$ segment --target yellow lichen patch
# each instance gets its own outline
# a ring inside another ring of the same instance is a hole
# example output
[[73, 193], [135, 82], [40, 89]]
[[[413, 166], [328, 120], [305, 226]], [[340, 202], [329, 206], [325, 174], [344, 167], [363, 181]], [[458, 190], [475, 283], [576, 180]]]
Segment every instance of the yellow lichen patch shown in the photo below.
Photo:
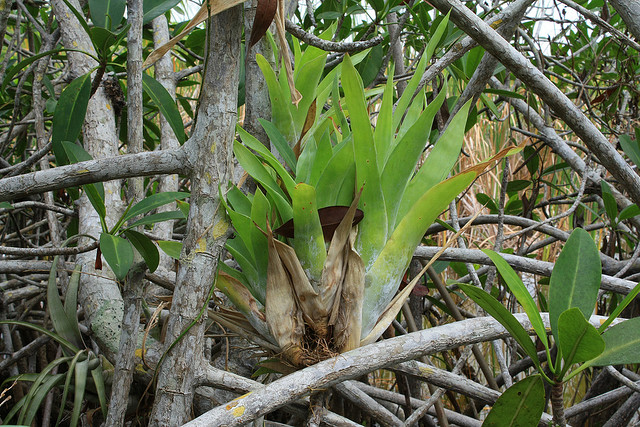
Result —
[[426, 366], [421, 366], [419, 369], [421, 373], [425, 375], [429, 375], [433, 373], [434, 372], [433, 369], [430, 368]]
[[106, 103], [106, 108], [109, 110], [111, 110], [111, 106], [110, 103]]
[[84, 174], [89, 173], [91, 172], [87, 169], [81, 169], [83, 170], [78, 170], [77, 173], [80, 174]]
[[206, 251], [207, 247], [206, 240], [205, 238], [199, 238], [197, 242], [197, 248], [196, 252], [202, 252]]
[[141, 348], [137, 348], [135, 351], [135, 356], [139, 358], [142, 358], [143, 356], [143, 350]]
[[239, 417], [244, 414], [245, 408], [244, 406], [238, 406], [231, 411], [234, 417]]
[[226, 221], [222, 220], [217, 223], [213, 226], [212, 233], [213, 237], [217, 239], [218, 238], [222, 236], [227, 232], [229, 225]]
[[491, 24], [489, 25], [494, 29], [496, 29], [502, 24], [503, 20], [501, 19], [499, 19], [497, 20]]
[[216, 148], [216, 144], [214, 143], [213, 143], [210, 148], [211, 153], [214, 153]]

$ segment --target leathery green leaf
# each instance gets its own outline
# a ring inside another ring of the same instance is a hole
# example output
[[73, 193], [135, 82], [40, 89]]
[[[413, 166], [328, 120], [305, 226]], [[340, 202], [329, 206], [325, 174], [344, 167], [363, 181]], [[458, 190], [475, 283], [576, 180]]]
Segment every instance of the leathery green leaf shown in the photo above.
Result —
[[334, 148], [332, 156], [321, 175], [316, 186], [317, 203], [319, 208], [335, 205], [349, 205], [352, 198], [352, 193], [350, 200], [343, 203], [339, 196], [343, 187], [349, 188], [353, 190], [355, 187], [355, 172], [354, 161], [353, 140], [350, 138]]
[[533, 426], [538, 425], [544, 409], [545, 403], [545, 396], [543, 380], [540, 375], [532, 375], [514, 384], [503, 393], [495, 403], [483, 423], [483, 427], [500, 427]]
[[471, 101], [464, 105], [452, 120], [447, 128], [440, 137], [426, 159], [425, 162], [409, 183], [401, 199], [396, 218], [397, 223], [407, 213], [424, 192], [445, 178], [450, 172], [457, 160], [462, 147], [467, 117], [471, 102]]
[[460, 288], [472, 299], [486, 311], [490, 315], [504, 326], [511, 335], [521, 346], [527, 355], [531, 357], [537, 368], [541, 365], [537, 356], [536, 348], [528, 333], [517, 320], [510, 311], [506, 309], [503, 305], [492, 296], [483, 290], [474, 286], [463, 284], [459, 284]]
[[640, 328], [640, 317], [636, 317], [617, 324], [613, 326], [601, 335], [605, 343], [605, 349], [598, 357], [586, 363], [590, 366], [599, 366], [640, 363], [640, 334], [637, 333]]
[[294, 232], [293, 247], [305, 272], [313, 284], [320, 283], [323, 268], [326, 257], [326, 250], [322, 228], [318, 214], [318, 208], [316, 200], [316, 190], [311, 186], [300, 182], [295, 188], [292, 194], [294, 227]]
[[144, 199], [137, 203], [130, 209], [126, 213], [123, 218], [123, 222], [137, 216], [145, 214], [159, 207], [176, 201], [185, 199], [190, 196], [190, 193], [184, 192], [160, 192], [144, 198]]
[[100, 248], [103, 255], [108, 264], [112, 269], [118, 280], [123, 280], [127, 274], [133, 263], [134, 257], [133, 249], [130, 243], [126, 240], [120, 237], [111, 235], [107, 233], [101, 233], [100, 238]]
[[320, 56], [310, 59], [311, 54], [310, 50], [317, 49], [312, 47], [307, 47], [303, 56], [303, 59], [309, 55], [309, 60], [303, 62], [295, 69], [295, 85], [302, 96], [297, 108], [292, 112], [297, 135], [301, 133], [302, 129], [310, 107], [314, 99], [320, 79], [324, 70], [324, 66], [326, 62], [327, 52], [320, 51]]
[[148, 74], [143, 73], [143, 89], [160, 111], [169, 124], [180, 144], [183, 144], [186, 140], [186, 135], [184, 131], [184, 125], [176, 103], [164, 86]]
[[500, 255], [493, 251], [485, 249], [482, 251], [489, 256], [501, 275], [508, 287], [521, 305], [525, 311], [536, 333], [546, 348], [550, 347], [549, 346], [545, 327], [536, 304], [532, 297], [520, 278], [513, 269]]
[[388, 79], [384, 91], [383, 98], [379, 113], [376, 120], [376, 125], [374, 135], [376, 150], [378, 158], [378, 168], [381, 175], [388, 157], [391, 153], [392, 148], [392, 144], [394, 140], [394, 130], [392, 126], [393, 120], [392, 114], [393, 110], [394, 86], [393, 82], [394, 68], [392, 64], [388, 72]]
[[559, 334], [558, 345], [565, 363], [563, 371], [565, 371], [574, 363], [581, 363], [593, 359], [602, 353], [605, 348], [605, 342], [598, 332], [595, 327], [588, 322], [578, 308], [574, 307], [562, 313], [558, 320], [558, 332]]
[[73, 317], [69, 317], [64, 307], [58, 291], [57, 283], [56, 279], [58, 262], [59, 257], [55, 256], [53, 262], [49, 277], [47, 289], [47, 305], [50, 317], [56, 332], [65, 339], [72, 343], [77, 347], [83, 347], [81, 336], [77, 324], [77, 320], [75, 316], [75, 309], [73, 312]]
[[60, 96], [53, 116], [52, 133], [51, 138], [53, 150], [58, 164], [66, 164], [70, 161], [65, 154], [60, 144], [64, 141], [75, 142], [80, 134], [86, 113], [91, 90], [91, 72], [73, 80], [63, 91]]
[[297, 140], [293, 119], [290, 109], [288, 99], [290, 99], [289, 93], [285, 94], [282, 89], [273, 69], [267, 60], [259, 53], [256, 57], [256, 61], [264, 76], [268, 87], [272, 110], [272, 119], [282, 134], [283, 134], [291, 147]]
[[601, 263], [598, 249], [589, 234], [581, 228], [577, 228], [572, 233], [562, 250], [553, 269], [550, 280], [549, 299], [549, 315], [551, 328], [554, 336], [558, 340], [558, 319], [561, 313], [573, 307], [579, 308], [585, 318], [589, 318], [594, 310], [601, 281]]
[[268, 245], [267, 238], [263, 233], [268, 229], [267, 224], [271, 216], [271, 206], [268, 200], [260, 189], [256, 189], [254, 196], [252, 205], [251, 218], [253, 223], [250, 229], [251, 235], [251, 243], [253, 250], [255, 263], [258, 274], [267, 271], [268, 255]]
[[143, 258], [150, 272], [152, 273], [157, 269], [159, 262], [159, 253], [157, 248], [153, 242], [145, 235], [139, 232], [132, 230], [126, 230], [124, 233], [127, 238], [133, 245]]
[[356, 188], [363, 188], [360, 207], [364, 213], [364, 217], [359, 226], [359, 235], [356, 244], [356, 250], [361, 256], [365, 266], [369, 266], [375, 259], [387, 239], [387, 223], [385, 203], [380, 181], [372, 129], [367, 109], [361, 80], [348, 55], [345, 55], [343, 63], [342, 78], [342, 83], [351, 121], [351, 127], [354, 144], [354, 154], [356, 166]]
[[82, 408], [82, 402], [84, 398], [88, 374], [88, 369], [89, 359], [81, 360], [76, 364], [75, 373], [75, 381], [74, 400], [71, 420], [70, 425], [74, 427], [77, 426]]
[[477, 175], [475, 169], [455, 176], [436, 185], [422, 195], [409, 212], [403, 217], [374, 262], [368, 270], [366, 275], [365, 300], [363, 308], [363, 336], [367, 336], [379, 316], [387, 306], [397, 291], [403, 275], [410, 261], [414, 251], [428, 227], [433, 223], [438, 216], [458, 194], [470, 185]]

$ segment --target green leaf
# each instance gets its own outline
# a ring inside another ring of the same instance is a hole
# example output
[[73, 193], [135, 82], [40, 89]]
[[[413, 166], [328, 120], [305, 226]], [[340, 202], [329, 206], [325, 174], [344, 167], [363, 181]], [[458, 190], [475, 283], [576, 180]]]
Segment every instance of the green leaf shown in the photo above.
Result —
[[179, 260], [182, 249], [182, 242], [171, 241], [167, 241], [159, 240], [157, 242], [159, 247], [169, 256], [174, 259]]
[[550, 280], [549, 299], [549, 315], [551, 327], [554, 337], [558, 340], [558, 329], [557, 325], [560, 314], [569, 309], [575, 307], [579, 308], [585, 318], [589, 318], [594, 310], [601, 279], [602, 270], [598, 249], [589, 234], [581, 228], [577, 228], [572, 233], [561, 252], [553, 269]]
[[163, 85], [146, 73], [143, 73], [143, 88], [146, 94], [151, 98], [171, 127], [181, 145], [185, 142], [186, 136], [184, 130], [184, 125], [175, 101]]
[[272, 123], [261, 118], [259, 120], [271, 143], [282, 157], [287, 165], [291, 170], [295, 170], [297, 161], [294, 152], [276, 126]]
[[106, 207], [104, 201], [104, 188], [102, 183], [94, 183], [90, 184], [87, 184], [82, 187], [84, 190], [90, 202], [98, 214], [100, 218], [104, 230], [106, 229], [106, 225], [105, 221], [106, 215]]
[[89, 0], [89, 6], [92, 20], [95, 25], [111, 31], [118, 27], [124, 15], [126, 0]]
[[477, 175], [476, 171], [469, 171], [455, 176], [432, 187], [417, 201], [409, 212], [402, 218], [366, 274], [365, 298], [363, 312], [363, 336], [367, 336], [379, 316], [384, 310], [395, 294], [416, 248], [419, 244], [427, 229], [456, 196], [471, 184]]
[[123, 217], [123, 222], [135, 217], [139, 215], [143, 215], [148, 212], [159, 207], [178, 200], [182, 200], [190, 196], [190, 194], [185, 192], [163, 192], [154, 194], [145, 198], [133, 206]]
[[71, 51], [75, 52], [86, 53], [76, 49], [65, 49], [59, 48], [39, 53], [29, 57], [21, 61], [14, 66], [8, 69], [2, 82], [2, 86], [0, 87], [0, 91], [4, 92], [8, 84], [14, 77], [17, 74], [25, 68], [30, 64], [45, 56], [52, 55], [61, 52], [67, 52]]
[[100, 238], [100, 247], [102, 254], [118, 280], [123, 280], [126, 276], [133, 263], [134, 255], [131, 244], [123, 238], [106, 233], [101, 233]]
[[74, 398], [72, 414], [70, 423], [71, 427], [77, 427], [82, 407], [87, 381], [89, 360], [86, 359], [78, 362], [75, 369], [75, 383]]
[[598, 329], [601, 334], [620, 314], [634, 299], [640, 292], [640, 283], [638, 283], [625, 297], [616, 307], [606, 320]]
[[359, 226], [358, 238], [356, 242], [356, 249], [359, 253], [366, 267], [371, 265], [386, 242], [387, 236], [387, 220], [384, 196], [382, 190], [379, 173], [372, 129], [365, 100], [362, 82], [351, 61], [349, 55], [345, 55], [343, 62], [342, 81], [346, 101], [348, 106], [353, 138], [354, 155], [356, 166], [356, 189], [363, 188], [360, 204], [360, 208], [364, 213], [363, 219]]
[[58, 334], [52, 332], [47, 329], [37, 325], [27, 322], [22, 321], [8, 320], [4, 321], [0, 320], [0, 325], [4, 324], [24, 327], [32, 329], [37, 331], [48, 336], [54, 340], [74, 353], [80, 351], [78, 347]]
[[382, 102], [379, 113], [376, 120], [376, 126], [374, 132], [374, 137], [378, 159], [379, 161], [378, 166], [384, 182], [383, 171], [393, 146], [392, 143], [394, 139], [393, 119], [394, 81], [393, 83], [394, 67], [389, 68], [387, 82], [384, 90]]
[[52, 149], [59, 165], [68, 164], [70, 159], [62, 152], [61, 141], [69, 141], [74, 142], [79, 136], [84, 122], [91, 90], [91, 73], [88, 73], [73, 80], [62, 92], [58, 101], [56, 109], [53, 116], [52, 133]]
[[537, 426], [540, 420], [545, 406], [545, 396], [543, 380], [540, 375], [532, 375], [514, 384], [503, 393], [494, 404], [482, 425], [484, 427], [514, 427]]
[[[295, 182], [291, 176], [285, 169], [275, 156], [256, 138], [238, 125], [236, 128], [244, 144], [248, 147], [255, 151], [274, 169], [285, 185], [287, 192], [291, 192], [295, 186]], [[275, 126], [271, 123], [259, 118], [271, 141], [285, 159], [285, 162], [293, 161], [294, 166], [296, 161], [293, 152], [288, 146], [286, 142]], [[282, 154], [281, 150], [285, 152], [287, 148], [290, 153], [291, 159], [287, 160], [286, 158], [289, 154]], [[295, 170], [295, 165], [292, 169]]]
[[[424, 56], [426, 56], [428, 62], [432, 57], [434, 52], [443, 36], [446, 32], [448, 27], [450, 15], [450, 10], [443, 18], [438, 25], [435, 32], [434, 32], [427, 45]], [[422, 72], [417, 76], [422, 78]]]
[[621, 211], [619, 215], [619, 221], [621, 221], [640, 215], [640, 207], [637, 206], [639, 205], [634, 204], [628, 206]]
[[150, 272], [152, 273], [157, 269], [159, 262], [159, 253], [157, 248], [153, 242], [145, 235], [133, 230], [126, 230], [124, 233], [127, 238], [133, 245], [143, 258]]
[[33, 386], [29, 393], [29, 404], [22, 409], [26, 409], [24, 415], [19, 419], [19, 423], [31, 426], [47, 394], [64, 379], [64, 374], [56, 374], [54, 375], [43, 375], [43, 381], [37, 387]]
[[62, 337], [71, 342], [74, 346], [79, 348], [83, 346], [76, 319], [74, 309], [73, 317], [69, 317], [64, 307], [58, 291], [56, 276], [57, 276], [58, 256], [55, 256], [49, 277], [47, 289], [47, 305], [50, 317], [55, 331]]
[[605, 342], [596, 329], [585, 318], [578, 308], [574, 307], [562, 313], [558, 320], [558, 345], [565, 363], [563, 370], [564, 373], [572, 364], [577, 363], [585, 362], [595, 358], [603, 352], [605, 348]]
[[[445, 98], [446, 90], [442, 90], [436, 99], [430, 103], [415, 123], [403, 136], [395, 146], [388, 159], [381, 177], [383, 192], [387, 208], [388, 224], [391, 231], [396, 224], [396, 217], [402, 197], [426, 146], [433, 121]], [[443, 171], [448, 166], [443, 156], [447, 155], [457, 159], [459, 152], [458, 142], [448, 146], [445, 141], [440, 141], [443, 142], [435, 147], [429, 156], [433, 156], [441, 160], [440, 166]], [[445, 178], [440, 171], [439, 177]], [[453, 161], [449, 162], [453, 167]]]
[[429, 189], [447, 177], [457, 160], [462, 146], [465, 130], [465, 126], [471, 101], [468, 101], [454, 117], [447, 128], [439, 138], [422, 166], [408, 185], [401, 199], [396, 218], [396, 223], [398, 223], [424, 193]]
[[614, 197], [608, 184], [603, 179], [601, 182], [601, 191], [602, 197], [604, 204], [606, 213], [609, 219], [614, 224], [618, 215], [618, 210], [616, 201]]
[[316, 199], [316, 192], [313, 187], [303, 183], [299, 183], [295, 188], [292, 194], [293, 208], [294, 232], [293, 247], [303, 268], [308, 275], [312, 283], [320, 283], [325, 260], [327, 255], [322, 227], [320, 221]]
[[12, 205], [8, 202], [0, 202], [0, 209], [14, 209], [13, 205]]
[[290, 94], [283, 91], [273, 69], [267, 60], [259, 53], [256, 57], [256, 61], [262, 72], [265, 78], [268, 88], [272, 111], [272, 120], [281, 133], [285, 138], [291, 147], [297, 141], [298, 137], [295, 131], [293, 119], [289, 105], [290, 103]]
[[162, 212], [146, 216], [128, 226], [128, 229], [137, 227], [142, 226], [149, 225], [169, 220], [181, 219], [185, 219], [184, 213], [180, 210], [173, 211]]
[[[353, 141], [351, 138], [334, 148], [333, 155], [320, 177], [316, 186], [316, 196], [319, 209], [320, 208], [337, 205], [348, 206], [353, 199], [353, 195], [355, 186], [355, 169], [354, 158]], [[345, 201], [341, 196], [343, 193], [343, 189], [350, 193]]]
[[520, 278], [507, 262], [498, 254], [492, 250], [483, 249], [482, 251], [489, 256], [507, 285], [525, 311], [537, 335], [547, 350], [549, 347], [546, 330], [537, 306], [532, 297]]
[[[308, 181], [303, 181], [315, 187], [333, 155], [333, 149], [329, 132], [325, 131], [319, 139], [311, 138], [307, 141], [308, 146], [312, 141], [315, 142], [316, 147], [309, 176]], [[302, 150], [304, 155], [306, 150]]]
[[640, 334], [637, 333], [640, 328], [640, 317], [636, 317], [625, 321], [615, 325], [603, 333], [602, 337], [605, 343], [605, 350], [598, 357], [586, 363], [590, 366], [599, 366], [640, 363]]
[[103, 375], [102, 374], [102, 366], [100, 365], [95, 368], [91, 370], [91, 373], [98, 397], [101, 408], [102, 415], [103, 419], [107, 419], [108, 403], [106, 392], [106, 387]]
[[297, 108], [293, 108], [292, 115], [296, 131], [299, 136], [304, 125], [310, 107], [316, 96], [319, 81], [322, 76], [328, 53], [309, 45], [305, 50], [300, 61], [296, 63], [296, 67], [294, 74], [295, 86], [302, 96]]
[[168, 11], [180, 3], [180, 0], [143, 0], [143, 24], [149, 23], [152, 20]]
[[245, 170], [251, 176], [262, 185], [264, 186], [273, 199], [283, 221], [289, 220], [292, 216], [292, 210], [286, 196], [275, 180], [262, 163], [257, 158], [257, 157], [241, 144], [236, 141], [234, 143], [234, 153], [240, 164]]
[[469, 285], [463, 284], [459, 284], [460, 288], [472, 299], [486, 311], [490, 315], [506, 328], [511, 335], [520, 345], [528, 356], [530, 356], [536, 366], [539, 370], [540, 365], [535, 346], [528, 333], [517, 320], [512, 313], [493, 297], [482, 289]]
[[619, 136], [619, 141], [624, 152], [635, 165], [640, 167], [640, 140], [633, 141], [629, 135], [623, 134]]
[[73, 335], [78, 338], [79, 343], [83, 343], [81, 333], [79, 329], [77, 317], [78, 293], [81, 270], [81, 265], [76, 265], [70, 279], [65, 296], [64, 305], [64, 310], [70, 322], [71, 326], [74, 330]]

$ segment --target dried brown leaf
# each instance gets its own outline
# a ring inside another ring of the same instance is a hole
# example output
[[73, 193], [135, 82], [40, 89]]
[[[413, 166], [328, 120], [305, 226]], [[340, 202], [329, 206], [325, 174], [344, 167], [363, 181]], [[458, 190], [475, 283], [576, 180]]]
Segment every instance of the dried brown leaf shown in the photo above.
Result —
[[266, 33], [269, 27], [273, 21], [276, 14], [278, 4], [277, 0], [258, 0], [255, 16], [250, 37], [249, 48], [255, 45]]
[[304, 124], [299, 138], [297, 142], [293, 148], [294, 155], [296, 156], [296, 159], [299, 158], [301, 151], [301, 142], [304, 137], [314, 124], [317, 110], [316, 103], [317, 99], [314, 99], [310, 106], [306, 116]]

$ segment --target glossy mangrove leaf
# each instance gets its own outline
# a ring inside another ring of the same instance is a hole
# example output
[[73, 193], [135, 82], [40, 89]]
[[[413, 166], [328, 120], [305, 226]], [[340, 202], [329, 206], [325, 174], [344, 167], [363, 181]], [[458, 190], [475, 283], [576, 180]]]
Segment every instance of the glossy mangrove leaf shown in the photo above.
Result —
[[179, 261], [182, 248], [182, 242], [160, 240], [156, 242], [160, 248], [169, 256]]
[[619, 137], [619, 141], [622, 148], [624, 152], [635, 165], [640, 167], [640, 140], [633, 141], [630, 136], [622, 133]]
[[157, 268], [159, 264], [159, 253], [155, 244], [145, 235], [139, 232], [132, 230], [126, 230], [124, 233], [127, 238], [143, 258], [150, 272], [153, 273]]
[[513, 295], [514, 295], [525, 311], [531, 323], [534, 330], [547, 350], [549, 347], [546, 330], [538, 308], [532, 297], [520, 278], [509, 264], [497, 253], [491, 250], [483, 249], [482, 251], [491, 259], [494, 264]]
[[133, 223], [127, 227], [128, 229], [137, 227], [142, 226], [151, 225], [160, 222], [171, 220], [185, 219], [184, 213], [180, 210], [171, 211], [161, 212], [154, 214], [149, 215], [144, 217]]
[[540, 364], [537, 354], [536, 348], [528, 333], [517, 320], [510, 311], [506, 309], [503, 305], [492, 296], [483, 290], [474, 286], [463, 284], [459, 284], [460, 288], [472, 299], [486, 311], [490, 315], [504, 326], [511, 335], [521, 346], [527, 355], [531, 357], [535, 365], [539, 368]]
[[180, 144], [184, 144], [186, 140], [186, 135], [184, 131], [184, 125], [176, 103], [165, 87], [151, 76], [143, 72], [143, 89], [160, 111], [169, 124]]
[[625, 297], [616, 307], [606, 320], [598, 329], [601, 334], [621, 313], [635, 298], [640, 292], [640, 283], [638, 283]]
[[596, 329], [584, 317], [579, 308], [575, 307], [562, 313], [558, 320], [558, 345], [565, 363], [564, 372], [574, 363], [579, 363], [588, 361], [595, 358], [603, 352], [605, 348], [605, 342]]
[[372, 129], [366, 105], [362, 82], [351, 61], [349, 55], [345, 55], [343, 62], [342, 83], [349, 111], [356, 167], [356, 188], [364, 188], [361, 198], [360, 207], [364, 213], [364, 218], [360, 224], [356, 249], [366, 266], [370, 266], [386, 242], [387, 236], [387, 220], [384, 196], [382, 190], [378, 168]]
[[78, 138], [82, 129], [86, 113], [91, 90], [91, 73], [88, 73], [73, 80], [62, 92], [59, 99], [53, 116], [52, 133], [51, 137], [52, 147], [56, 160], [59, 165], [69, 164], [69, 160], [65, 153], [61, 145], [63, 141], [75, 142]]
[[118, 280], [124, 280], [133, 263], [134, 257], [133, 249], [130, 242], [118, 236], [114, 236], [107, 233], [101, 233], [100, 238], [100, 247], [102, 254], [114, 273]]
[[132, 206], [124, 216], [122, 221], [127, 221], [137, 216], [146, 214], [148, 212], [159, 207], [175, 201], [185, 199], [189, 197], [191, 193], [181, 192], [161, 192], [149, 196]]
[[543, 380], [540, 375], [532, 375], [514, 384], [503, 393], [494, 404], [482, 425], [484, 427], [517, 427], [536, 426], [540, 421], [545, 405], [545, 396]]
[[569, 309], [575, 307], [579, 308], [586, 319], [590, 317], [595, 307], [598, 291], [600, 286], [602, 269], [598, 249], [589, 234], [583, 228], [577, 228], [572, 233], [562, 250], [553, 269], [550, 280], [549, 299], [549, 315], [551, 328], [556, 341], [558, 337], [557, 323], [560, 314]]
[[180, 3], [180, 0], [143, 0], [143, 24], [147, 24], [154, 19], [168, 11]]
[[613, 326], [601, 335], [605, 343], [605, 349], [598, 357], [586, 363], [590, 366], [601, 366], [640, 363], [640, 334], [637, 333], [640, 328], [640, 317], [636, 317], [617, 324]]
[[119, 25], [124, 15], [126, 4], [126, 0], [89, 0], [89, 6], [92, 20], [95, 25], [110, 31], [115, 30]]

